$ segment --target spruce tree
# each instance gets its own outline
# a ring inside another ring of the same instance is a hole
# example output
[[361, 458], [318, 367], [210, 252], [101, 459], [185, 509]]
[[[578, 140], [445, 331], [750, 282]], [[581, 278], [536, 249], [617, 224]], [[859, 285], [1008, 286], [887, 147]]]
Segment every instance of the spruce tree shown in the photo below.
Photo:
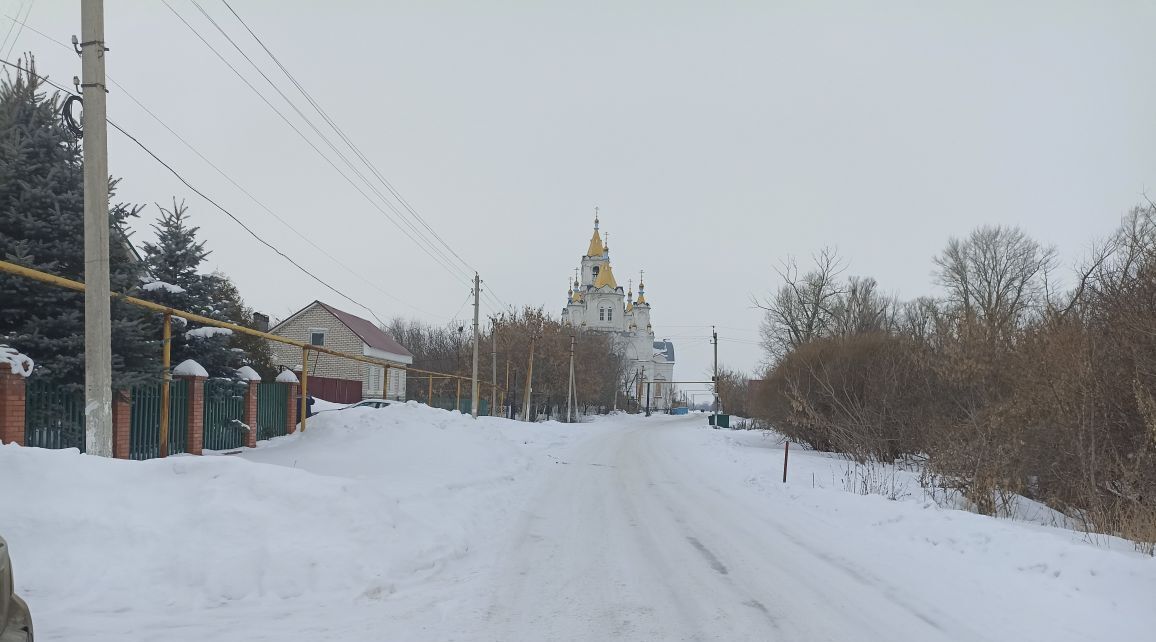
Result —
[[[35, 74], [34, 60], [28, 58], [27, 70], [0, 79], [0, 258], [74, 280], [83, 280], [84, 270], [82, 150], [78, 138], [59, 123], [59, 94], [45, 95]], [[11, 275], [0, 274], [0, 339], [34, 358], [39, 366], [34, 376], [80, 390], [84, 377], [83, 294]], [[114, 301], [112, 312], [113, 384], [120, 389], [158, 376], [159, 336], [149, 336], [150, 315], [128, 305]], [[138, 213], [138, 208], [118, 203], [110, 206], [110, 278], [113, 291], [125, 291], [138, 285], [143, 269], [129, 243], [124, 224]], [[110, 181], [110, 199], [115, 191], [116, 181]]]

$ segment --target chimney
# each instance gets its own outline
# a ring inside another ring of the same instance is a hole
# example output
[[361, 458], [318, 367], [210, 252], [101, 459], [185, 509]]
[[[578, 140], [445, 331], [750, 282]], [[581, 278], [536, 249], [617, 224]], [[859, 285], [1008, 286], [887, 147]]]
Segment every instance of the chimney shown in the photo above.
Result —
[[253, 323], [254, 329], [264, 332], [268, 332], [270, 325], [268, 316], [262, 313], [254, 312], [253, 315]]

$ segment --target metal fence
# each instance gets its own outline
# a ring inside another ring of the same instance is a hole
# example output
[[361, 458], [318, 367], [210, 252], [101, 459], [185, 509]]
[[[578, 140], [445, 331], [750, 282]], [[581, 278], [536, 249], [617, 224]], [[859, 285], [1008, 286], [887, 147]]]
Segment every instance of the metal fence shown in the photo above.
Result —
[[82, 453], [85, 449], [85, 430], [84, 397], [83, 391], [71, 389], [32, 378], [26, 384], [25, 442], [27, 446], [53, 449], [78, 448]]
[[207, 379], [204, 384], [204, 438], [204, 448], [210, 450], [223, 450], [238, 449], [244, 445], [247, 430], [243, 422], [245, 399], [248, 384], [244, 382], [237, 382], [224, 379]]
[[[432, 407], [449, 410], [454, 410], [456, 401], [456, 409], [463, 414], [471, 414], [471, 401], [468, 397], [464, 396], [458, 402], [455, 397], [435, 397], [429, 405]], [[485, 416], [489, 415], [489, 399], [480, 398], [479, 401], [479, 416]]]
[[[161, 383], [138, 385], [131, 390], [130, 439], [130, 458], [140, 460], [160, 457]], [[169, 424], [168, 454], [173, 454], [186, 452], [188, 428], [188, 405], [189, 381], [177, 379], [170, 383]]]
[[265, 440], [287, 434], [288, 386], [281, 383], [259, 383], [258, 388], [257, 421], [257, 440]]

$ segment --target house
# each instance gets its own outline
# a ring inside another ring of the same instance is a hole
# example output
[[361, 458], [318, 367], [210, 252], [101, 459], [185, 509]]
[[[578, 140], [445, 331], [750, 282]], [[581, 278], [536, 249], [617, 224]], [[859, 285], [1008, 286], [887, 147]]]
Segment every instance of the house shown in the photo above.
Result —
[[[404, 400], [406, 388], [406, 373], [403, 366], [413, 364], [413, 355], [392, 337], [372, 322], [319, 301], [314, 301], [271, 328], [269, 333], [347, 354], [371, 357], [399, 365], [389, 369], [389, 381], [384, 381], [383, 367], [319, 352], [309, 352], [309, 390], [313, 396], [335, 402], [350, 403], [373, 397]], [[301, 350], [290, 345], [270, 341], [274, 364], [299, 371], [303, 360]]]

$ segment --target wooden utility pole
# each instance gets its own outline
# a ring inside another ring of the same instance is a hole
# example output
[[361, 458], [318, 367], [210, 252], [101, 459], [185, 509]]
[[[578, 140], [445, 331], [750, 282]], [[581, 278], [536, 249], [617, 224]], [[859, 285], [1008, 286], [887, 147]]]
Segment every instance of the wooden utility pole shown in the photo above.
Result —
[[714, 373], [712, 378], [714, 391], [714, 408], [713, 425], [717, 430], [718, 426], [719, 405], [720, 401], [718, 392], [719, 388], [718, 375], [718, 341], [717, 332], [712, 325], [712, 332], [714, 352], [714, 364], [713, 371]]
[[566, 423], [571, 423], [571, 414], [572, 400], [574, 397], [574, 382], [575, 370], [574, 366], [575, 346], [575, 336], [571, 335], [569, 374], [566, 419]]
[[530, 416], [532, 389], [532, 379], [535, 347], [537, 336], [531, 335], [530, 340], [529, 359], [527, 376], [523, 399], [523, 421], [530, 421]]
[[491, 394], [490, 415], [495, 416], [497, 405], [497, 364], [496, 357], [497, 353], [496, 346], [496, 317], [491, 317], [491, 330], [492, 348], [491, 352], [492, 362], [492, 377], [491, 381], [492, 385]]
[[479, 411], [479, 397], [480, 393], [479, 384], [479, 308], [480, 280], [479, 275], [475, 272], [473, 293], [474, 297], [473, 336], [472, 369], [471, 412], [472, 417], [477, 418]]
[[88, 454], [106, 457], [113, 457], [112, 402], [112, 358], [111, 351], [109, 237], [107, 131], [104, 24], [103, 0], [81, 0], [81, 27], [82, 83], [84, 112], [83, 143], [84, 226], [85, 336], [85, 447]]

